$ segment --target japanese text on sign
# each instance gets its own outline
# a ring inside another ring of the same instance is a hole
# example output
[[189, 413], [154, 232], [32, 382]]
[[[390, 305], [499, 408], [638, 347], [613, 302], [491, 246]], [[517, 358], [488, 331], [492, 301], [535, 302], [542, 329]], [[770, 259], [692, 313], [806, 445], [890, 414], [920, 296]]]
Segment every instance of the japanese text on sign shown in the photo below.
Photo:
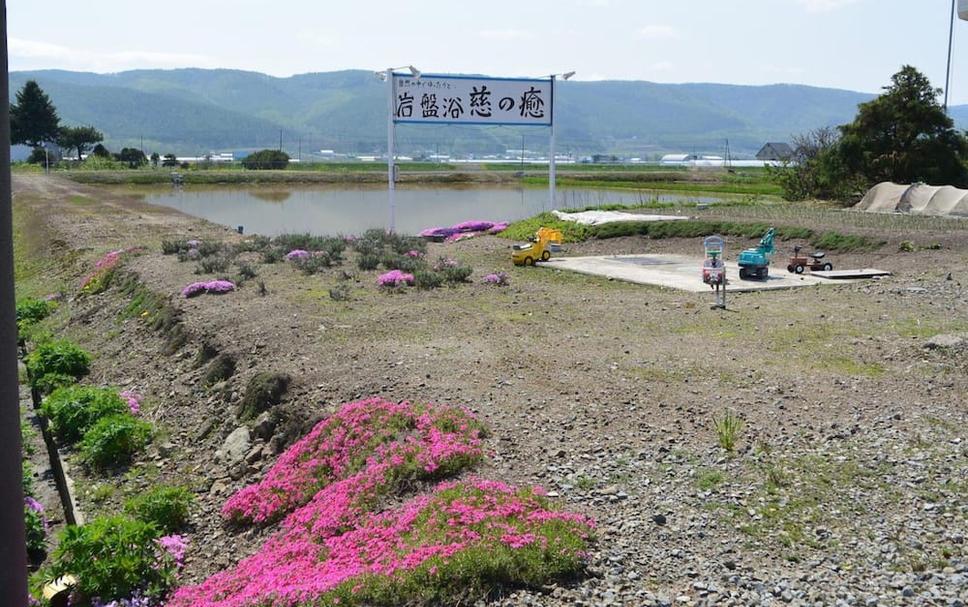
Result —
[[401, 123], [415, 122], [430, 123], [469, 123], [503, 125], [524, 125], [551, 126], [553, 95], [550, 80], [534, 80], [466, 77], [460, 76], [423, 76], [419, 78], [401, 74], [394, 74], [394, 122]]

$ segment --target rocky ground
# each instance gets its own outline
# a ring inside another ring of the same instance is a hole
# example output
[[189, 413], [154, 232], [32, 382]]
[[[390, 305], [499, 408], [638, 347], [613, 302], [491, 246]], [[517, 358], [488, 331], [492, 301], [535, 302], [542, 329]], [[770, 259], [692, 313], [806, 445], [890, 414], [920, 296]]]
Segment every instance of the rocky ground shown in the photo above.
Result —
[[[510, 268], [508, 242], [492, 236], [450, 245], [431, 245], [431, 253], [459, 257], [475, 267], [474, 283], [427, 292], [383, 293], [375, 287], [376, 272], [357, 271], [351, 254], [343, 266], [308, 278], [285, 264], [257, 265], [258, 277], [233, 294], [184, 300], [177, 295], [195, 276], [194, 265], [160, 254], [161, 238], [238, 239], [224, 228], [143, 203], [123, 193], [40, 176], [16, 175], [13, 183], [23, 254], [32, 259], [31, 289], [75, 293], [79, 278], [104, 251], [140, 244], [149, 250], [126, 264], [149, 289], [171, 296], [189, 340], [169, 355], [164, 338], [128, 310], [130, 299], [118, 290], [70, 300], [47, 325], [72, 337], [95, 354], [91, 381], [136, 390], [147, 396], [144, 411], [161, 429], [148, 453], [129, 469], [104, 478], [76, 468], [79, 499], [87, 514], [116, 511], [126, 496], [157, 482], [188, 484], [198, 495], [185, 582], [194, 582], [254, 551], [265, 532], [233, 530], [222, 525], [217, 512], [231, 492], [259, 478], [291, 435], [344, 402], [369, 395], [465, 404], [489, 424], [491, 458], [481, 473], [506, 481], [542, 485], [565, 504], [597, 519], [600, 534], [585, 578], [549, 587], [496, 593], [481, 605], [963, 605], [968, 599], [968, 359], [968, 222], [943, 225], [895, 218], [879, 251], [835, 256], [838, 268], [875, 266], [895, 271], [894, 277], [827, 287], [731, 295], [729, 312], [709, 310], [710, 296], [650, 288], [549, 270]], [[234, 413], [248, 380], [259, 371], [287, 372], [295, 380], [283, 404], [288, 425], [241, 425]], [[696, 241], [626, 238], [572, 245], [567, 253], [699, 252]], [[232, 378], [207, 387], [197, 356], [204, 346], [238, 361]], [[732, 412], [742, 424], [733, 451], [722, 448], [715, 424]], [[479, 277], [497, 269], [510, 272], [510, 287], [488, 287]], [[941, 244], [941, 249], [899, 252], [900, 241]], [[333, 301], [328, 289], [349, 284], [350, 301]], [[857, 233], [872, 234], [871, 223], [858, 219]], [[845, 214], [839, 229], [851, 233], [851, 216]]]

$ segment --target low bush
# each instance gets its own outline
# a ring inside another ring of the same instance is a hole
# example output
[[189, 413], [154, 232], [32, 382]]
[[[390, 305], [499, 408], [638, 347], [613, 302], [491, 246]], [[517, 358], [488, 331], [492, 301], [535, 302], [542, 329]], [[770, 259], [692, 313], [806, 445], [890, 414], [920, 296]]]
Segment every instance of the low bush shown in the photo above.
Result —
[[405, 273], [413, 273], [424, 268], [426, 264], [423, 259], [395, 253], [386, 253], [381, 260], [381, 264], [388, 270], [399, 270]]
[[45, 398], [41, 406], [42, 413], [50, 420], [52, 428], [61, 440], [69, 444], [77, 442], [101, 418], [129, 411], [128, 407], [116, 390], [89, 386], [69, 386], [56, 389]]
[[351, 290], [349, 286], [345, 284], [340, 284], [329, 289], [329, 295], [332, 301], [349, 301], [351, 298]]
[[177, 566], [175, 560], [158, 544], [159, 530], [152, 524], [120, 516], [98, 517], [85, 525], [67, 527], [61, 532], [51, 565], [44, 575], [51, 580], [71, 573], [77, 580], [77, 592], [89, 602], [94, 596], [104, 601], [126, 599], [137, 592], [154, 600], [164, 596], [173, 584]]
[[262, 252], [268, 249], [271, 244], [271, 238], [260, 235], [256, 235], [246, 239], [237, 245], [236, 250], [240, 252]]
[[313, 275], [340, 262], [340, 258], [335, 258], [328, 252], [317, 252], [306, 257], [293, 258], [293, 265], [306, 275]]
[[417, 288], [423, 290], [430, 290], [438, 288], [443, 284], [444, 280], [443, 276], [437, 272], [426, 270], [414, 272], [414, 283]]
[[162, 253], [165, 255], [173, 255], [182, 252], [186, 252], [191, 248], [187, 240], [183, 239], [177, 240], [162, 240], [161, 245]]
[[463, 265], [458, 265], [451, 267], [446, 267], [441, 270], [444, 280], [449, 283], [454, 284], [464, 282], [469, 278], [473, 271], [471, 267]]
[[31, 496], [25, 496], [24, 503], [24, 517], [26, 537], [26, 547], [29, 560], [34, 564], [42, 561], [46, 552], [47, 524], [43, 506]]
[[306, 233], [301, 234], [286, 234], [278, 236], [273, 239], [273, 243], [278, 247], [286, 251], [299, 250], [303, 250], [313, 252], [324, 252], [329, 254], [332, 259], [338, 261], [345, 250], [346, 246], [344, 239], [337, 237], [316, 236]]
[[561, 230], [564, 242], [580, 242], [585, 240], [590, 236], [588, 227], [573, 221], [565, 221], [558, 218], [550, 212], [545, 212], [533, 217], [511, 223], [508, 228], [500, 233], [500, 237], [518, 241], [524, 241], [534, 236], [539, 228], [546, 227]]
[[369, 271], [377, 269], [380, 263], [380, 256], [373, 253], [361, 253], [358, 258], [357, 265], [360, 270]]
[[210, 364], [205, 377], [205, 384], [209, 386], [231, 378], [236, 369], [236, 357], [230, 353], [221, 353], [214, 358]]
[[181, 529], [187, 524], [189, 511], [195, 499], [194, 493], [183, 487], [157, 486], [143, 493], [129, 499], [125, 502], [124, 509], [126, 513], [141, 521], [153, 524], [161, 531], [165, 533], [173, 533]]
[[218, 255], [201, 259], [195, 270], [195, 274], [212, 274], [221, 273], [227, 271], [231, 263], [230, 257]]
[[40, 389], [43, 384], [43, 378], [49, 374], [61, 378], [70, 377], [76, 380], [86, 375], [89, 371], [90, 355], [72, 342], [64, 339], [40, 343], [26, 358], [26, 366], [34, 386]]
[[101, 418], [84, 434], [80, 444], [81, 455], [84, 461], [93, 467], [101, 469], [124, 465], [130, 462], [133, 455], [144, 449], [150, 439], [152, 431], [150, 424], [126, 412]]
[[263, 412], [279, 404], [288, 389], [291, 379], [288, 375], [280, 373], [261, 372], [252, 377], [247, 384], [243, 398], [238, 407], [237, 415], [240, 420], [246, 420], [253, 419]]
[[259, 276], [254, 266], [247, 262], [237, 262], [238, 274], [238, 278], [237, 283], [241, 283]]
[[57, 305], [52, 302], [33, 298], [26, 298], [16, 302], [16, 317], [18, 332], [22, 336], [34, 325], [48, 317]]
[[34, 381], [32, 385], [37, 389], [40, 394], [48, 394], [59, 388], [70, 386], [77, 383], [77, 378], [70, 375], [59, 373], [48, 373]]
[[273, 264], [281, 262], [285, 257], [285, 251], [277, 247], [270, 247], [272, 248], [267, 248], [261, 251], [261, 261], [265, 264]]

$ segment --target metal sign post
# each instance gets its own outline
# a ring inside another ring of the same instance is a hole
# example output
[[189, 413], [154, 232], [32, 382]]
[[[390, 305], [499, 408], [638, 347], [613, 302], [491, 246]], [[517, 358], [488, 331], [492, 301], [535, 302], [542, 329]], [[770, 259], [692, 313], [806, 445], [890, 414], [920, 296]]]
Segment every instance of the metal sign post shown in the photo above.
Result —
[[726, 310], [726, 287], [727, 281], [724, 261], [725, 245], [725, 239], [717, 234], [705, 238], [703, 242], [704, 252], [704, 260], [702, 270], [702, 279], [704, 283], [709, 285], [715, 292], [715, 302], [711, 308]]

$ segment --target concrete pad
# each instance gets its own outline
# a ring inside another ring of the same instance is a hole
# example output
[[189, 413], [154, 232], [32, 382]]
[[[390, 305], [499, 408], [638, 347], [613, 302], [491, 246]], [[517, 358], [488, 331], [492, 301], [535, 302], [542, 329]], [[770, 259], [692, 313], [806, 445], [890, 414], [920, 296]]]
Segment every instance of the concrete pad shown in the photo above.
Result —
[[817, 271], [812, 272], [812, 275], [827, 279], [861, 279], [893, 275], [890, 271], [881, 270], [869, 268], [863, 268], [865, 269], [845, 270]]
[[[541, 267], [565, 270], [635, 283], [665, 287], [694, 292], [708, 293], [712, 289], [701, 281], [701, 258], [678, 255], [621, 255], [623, 256], [557, 257], [537, 265]], [[807, 274], [798, 275], [789, 273], [784, 269], [772, 268], [767, 281], [739, 280], [739, 268], [737, 263], [726, 261], [727, 292], [739, 292], [784, 289], [833, 283]]]

